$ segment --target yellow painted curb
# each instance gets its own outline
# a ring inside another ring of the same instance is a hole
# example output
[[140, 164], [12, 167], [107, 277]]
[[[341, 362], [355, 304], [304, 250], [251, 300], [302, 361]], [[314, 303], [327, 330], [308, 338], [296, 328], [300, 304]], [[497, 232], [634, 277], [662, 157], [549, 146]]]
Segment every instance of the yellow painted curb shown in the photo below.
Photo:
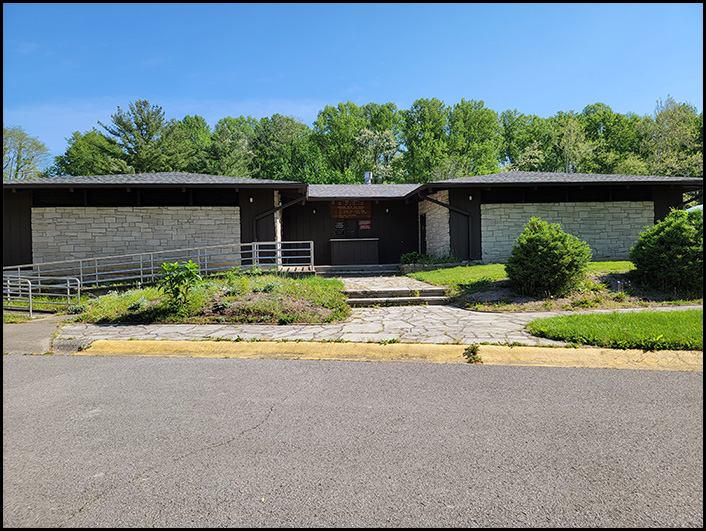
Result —
[[655, 370], [703, 371], [703, 351], [662, 351], [618, 350], [598, 348], [556, 348], [534, 347], [511, 347], [491, 345], [482, 345], [479, 351], [484, 363], [490, 364], [571, 367]]
[[[382, 344], [376, 343], [298, 342], [265, 342], [142, 340], [95, 340], [90, 347], [71, 355], [98, 356], [135, 356], [180, 357], [296, 359], [441, 363], [468, 363], [463, 355], [466, 345], [403, 343]], [[647, 352], [639, 350], [616, 350], [596, 348], [562, 348], [548, 347], [480, 345], [478, 353], [485, 365], [538, 366], [693, 371], [703, 371], [703, 351], [665, 351]]]
[[184, 341], [162, 340], [158, 341], [142, 340], [95, 340], [89, 348], [73, 354], [92, 356], [139, 356], [243, 358], [300, 359], [370, 361], [410, 361], [440, 363], [466, 363], [463, 353], [465, 346], [461, 345], [353, 343], [319, 342], [282, 342]]

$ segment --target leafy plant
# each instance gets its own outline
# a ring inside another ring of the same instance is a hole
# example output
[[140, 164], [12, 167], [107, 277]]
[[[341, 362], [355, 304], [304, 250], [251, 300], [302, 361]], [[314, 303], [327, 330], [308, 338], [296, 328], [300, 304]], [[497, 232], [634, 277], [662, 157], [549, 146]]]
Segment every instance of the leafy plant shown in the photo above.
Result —
[[592, 253], [587, 243], [570, 234], [564, 232], [558, 223], [551, 224], [533, 216], [529, 221], [518, 238], [505, 267], [512, 289], [521, 294], [538, 297], [563, 296], [579, 286], [585, 280]]
[[163, 263], [161, 267], [165, 274], [158, 280], [158, 285], [170, 298], [173, 303], [179, 303], [186, 304], [189, 290], [196, 284], [203, 280], [199, 272], [198, 265], [191, 260], [185, 263]]
[[482, 358], [479, 354], [479, 345], [475, 344], [470, 345], [464, 350], [463, 355], [466, 359], [468, 363], [477, 364], [482, 364], [483, 362]]

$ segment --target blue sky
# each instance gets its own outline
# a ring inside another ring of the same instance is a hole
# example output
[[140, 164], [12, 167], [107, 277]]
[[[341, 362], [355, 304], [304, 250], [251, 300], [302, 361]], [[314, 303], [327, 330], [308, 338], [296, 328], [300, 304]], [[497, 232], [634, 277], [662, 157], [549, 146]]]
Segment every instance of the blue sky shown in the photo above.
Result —
[[294, 117], [311, 126], [324, 106], [349, 101], [359, 104], [392, 102], [406, 110], [419, 98], [436, 98], [451, 106], [463, 99], [481, 101], [498, 113], [508, 109], [547, 117], [602, 101], [618, 113], [653, 114], [657, 101], [670, 97], [703, 111], [703, 3], [607, 4], [148, 4], [3, 4], [3, 9], [3, 124], [20, 127], [46, 144], [54, 156], [62, 154], [73, 131], [87, 132], [133, 101], [143, 99], [162, 107], [168, 119], [200, 114], [213, 127], [220, 118], [245, 115], [260, 118], [278, 113]]

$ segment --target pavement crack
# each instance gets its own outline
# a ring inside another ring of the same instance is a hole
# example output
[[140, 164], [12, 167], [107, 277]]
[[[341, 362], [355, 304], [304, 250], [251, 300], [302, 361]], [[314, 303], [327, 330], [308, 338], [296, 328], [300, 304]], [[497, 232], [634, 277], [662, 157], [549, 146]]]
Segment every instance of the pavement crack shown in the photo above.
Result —
[[[203, 452], [226, 446], [247, 433], [258, 429], [267, 422], [275, 409], [275, 405], [271, 405], [268, 411], [260, 421], [253, 425], [238, 432], [227, 440], [205, 446], [175, 457], [171, 459], [164, 460], [145, 469], [131, 478], [121, 484], [125, 485], [134, 483], [147, 474], [157, 469], [167, 463], [174, 463]], [[115, 489], [115, 486], [111, 485], [100, 492], [92, 498], [88, 500], [79, 508], [72, 513], [64, 524], [58, 525], [57, 527], [64, 527], [65, 524], [69, 524], [71, 520], [95, 502], [104, 496], [110, 491]], [[287, 400], [286, 397], [283, 402]]]

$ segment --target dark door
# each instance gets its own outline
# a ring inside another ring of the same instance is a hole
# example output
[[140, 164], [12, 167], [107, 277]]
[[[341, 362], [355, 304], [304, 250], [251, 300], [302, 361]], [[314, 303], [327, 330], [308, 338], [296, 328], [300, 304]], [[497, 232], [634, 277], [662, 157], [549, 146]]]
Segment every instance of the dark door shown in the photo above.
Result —
[[420, 254], [426, 254], [426, 214], [421, 214], [419, 219], [420, 235]]
[[358, 219], [344, 219], [345, 233], [345, 238], [349, 239], [353, 239], [358, 238]]

